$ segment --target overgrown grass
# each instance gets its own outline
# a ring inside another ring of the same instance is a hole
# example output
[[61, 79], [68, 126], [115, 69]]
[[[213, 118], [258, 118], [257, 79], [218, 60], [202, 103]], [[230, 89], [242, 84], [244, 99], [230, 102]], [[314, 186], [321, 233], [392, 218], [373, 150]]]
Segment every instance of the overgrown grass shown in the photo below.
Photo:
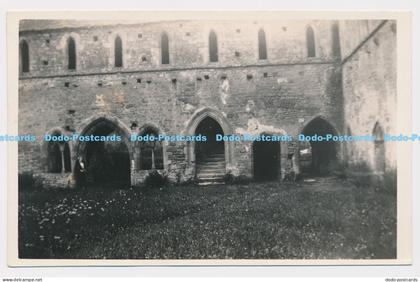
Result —
[[19, 257], [24, 258], [181, 258], [189, 259], [200, 258], [271, 258], [275, 259], [362, 258], [396, 258], [396, 201], [393, 194], [381, 192], [371, 188], [361, 189], [344, 180], [333, 179], [332, 190], [322, 190], [323, 182], [308, 184], [277, 183], [224, 185], [208, 187], [184, 186], [106, 191], [99, 190], [83, 192], [71, 191], [59, 191], [21, 192], [19, 199]]

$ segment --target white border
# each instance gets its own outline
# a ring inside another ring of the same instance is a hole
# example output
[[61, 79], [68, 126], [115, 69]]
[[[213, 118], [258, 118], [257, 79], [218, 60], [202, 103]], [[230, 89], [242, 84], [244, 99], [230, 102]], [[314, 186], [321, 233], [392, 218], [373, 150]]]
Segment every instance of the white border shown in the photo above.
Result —
[[[188, 268], [119, 268], [58, 268], [12, 269], [5, 267], [5, 253], [0, 252], [0, 276], [32, 275], [57, 276], [85, 276], [89, 275], [112, 276], [132, 276], [137, 274], [150, 275], [167, 275], [171, 276], [186, 275], [200, 275], [204, 274], [213, 276], [224, 275], [241, 275], [250, 276], [259, 275], [264, 276], [268, 275], [301, 276], [385, 276], [391, 273], [395, 276], [406, 276], [419, 275], [420, 271], [419, 263], [414, 259], [412, 266], [373, 266], [365, 267], [347, 266], [333, 267], [329, 266], [317, 267], [278, 267], [250, 268], [242, 267], [238, 268], [232, 267], [204, 268], [200, 267]], [[293, 0], [263, 2], [240, 1], [240, 8], [238, 2], [227, 3], [219, 0], [203, 3], [197, 7], [197, 2], [191, 1], [164, 2], [160, 1], [154, 1], [148, 4], [135, 1], [120, 0], [113, 3], [96, 0], [89, 2], [78, 0], [72, 1], [66, 5], [57, 1], [46, 0], [42, 1], [6, 1], [0, 3], [1, 11], [2, 9], [0, 36], [5, 39], [5, 10], [16, 9], [83, 9], [132, 9], [180, 9], [190, 8], [211, 9], [235, 9], [239, 8], [248, 9], [266, 9], [270, 8], [277, 9], [341, 9], [345, 8], [356, 9], [410, 9], [418, 13], [419, 9], [415, 1], [392, 1], [392, 3], [384, 3], [384, 1], [361, 1], [357, 0], [349, 1], [305, 1]], [[5, 65], [2, 63], [0, 82], [0, 132], [4, 132], [6, 125]], [[0, 237], [2, 243], [0, 250], [5, 250], [6, 245], [5, 240], [6, 189], [1, 189], [0, 196], [2, 209]], [[5, 181], [6, 162], [5, 155], [6, 151], [4, 143], [0, 145], [0, 188], [7, 187]], [[418, 19], [414, 16], [413, 27], [414, 50], [419, 50]], [[419, 208], [414, 204], [414, 239], [419, 233]], [[419, 100], [415, 94], [418, 87], [418, 81], [414, 80], [413, 97], [413, 104], [418, 104]], [[1, 40], [1, 47], [0, 60], [5, 63], [5, 40]], [[414, 111], [414, 128], [418, 133], [420, 115]], [[415, 240], [412, 246], [415, 252], [414, 257], [419, 255], [418, 245]], [[413, 77], [418, 77], [418, 62], [414, 67]], [[414, 173], [414, 186], [415, 188], [419, 177]], [[420, 167], [418, 162], [414, 157], [413, 162], [415, 168]], [[418, 155], [419, 145], [415, 144], [414, 153]], [[414, 189], [413, 198], [417, 198], [418, 192]], [[412, 61], [417, 61], [415, 53]]]

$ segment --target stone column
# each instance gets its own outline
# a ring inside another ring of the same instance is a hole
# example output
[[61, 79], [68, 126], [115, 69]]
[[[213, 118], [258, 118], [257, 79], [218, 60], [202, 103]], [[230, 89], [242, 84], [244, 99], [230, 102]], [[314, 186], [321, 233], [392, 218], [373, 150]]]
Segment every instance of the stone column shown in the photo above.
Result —
[[300, 154], [299, 145], [298, 147], [295, 151], [292, 157], [292, 162], [293, 170], [295, 174], [295, 177], [299, 176], [301, 172], [300, 171]]
[[62, 168], [61, 173], [65, 173], [65, 162], [64, 153], [65, 147], [65, 143], [60, 143], [59, 145], [59, 149], [61, 154], [61, 158]]

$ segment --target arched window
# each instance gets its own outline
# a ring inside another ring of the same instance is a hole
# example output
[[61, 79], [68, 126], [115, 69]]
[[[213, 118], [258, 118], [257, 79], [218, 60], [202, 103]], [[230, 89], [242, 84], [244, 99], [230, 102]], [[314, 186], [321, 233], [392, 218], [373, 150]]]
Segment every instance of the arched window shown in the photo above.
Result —
[[67, 41], [68, 62], [68, 69], [71, 70], [75, 70], [76, 68], [76, 47], [75, 40], [72, 38], [74, 37], [69, 37]]
[[117, 67], [122, 67], [123, 65], [123, 50], [122, 41], [119, 35], [115, 38], [114, 49], [114, 66]]
[[[60, 173], [71, 172], [71, 165], [70, 148], [68, 142], [64, 142], [50, 141], [48, 144], [47, 151], [48, 157], [47, 155], [48, 165], [48, 172], [53, 173]], [[58, 136], [62, 135], [61, 132], [54, 132], [53, 136]]]
[[[140, 153], [139, 166], [141, 170], [160, 169], [164, 169], [163, 154], [163, 147], [161, 141], [142, 141], [140, 144]], [[153, 136], [158, 137], [158, 131], [152, 128], [147, 128], [143, 131], [142, 136]]]
[[314, 57], [316, 56], [315, 43], [315, 39], [314, 32], [312, 28], [313, 27], [308, 27], [306, 31], [306, 35], [307, 51], [307, 56], [310, 57]]
[[267, 59], [267, 53], [266, 38], [265, 33], [263, 29], [260, 29], [258, 33], [258, 42], [259, 54], [259, 58], [260, 60], [264, 60]]
[[161, 63], [164, 64], [168, 64], [170, 63], [169, 50], [169, 39], [167, 34], [165, 33], [167, 32], [163, 32], [161, 35]]
[[337, 23], [336, 23], [332, 25], [332, 53], [333, 57], [338, 58], [342, 57], [341, 56], [340, 44], [339, 31], [339, 27]]
[[213, 31], [211, 31], [209, 35], [209, 58], [210, 62], [217, 62], [218, 60], [218, 47], [217, 36], [215, 32]]
[[373, 136], [375, 137], [374, 146], [374, 163], [376, 172], [381, 173], [385, 172], [386, 166], [385, 151], [384, 136], [384, 132], [382, 126], [377, 122], [374, 127], [373, 132]]
[[29, 57], [29, 48], [28, 43], [24, 40], [23, 39], [20, 43], [20, 54], [21, 68], [21, 72], [26, 73], [27, 71], [28, 73], [30, 68]]
[[[354, 144], [350, 144], [353, 142], [345, 142], [344, 145], [345, 155], [348, 159], [348, 161], [350, 161], [352, 157], [352, 145]], [[348, 136], [352, 136], [352, 132], [349, 126], [347, 126], [346, 129], [346, 135]]]

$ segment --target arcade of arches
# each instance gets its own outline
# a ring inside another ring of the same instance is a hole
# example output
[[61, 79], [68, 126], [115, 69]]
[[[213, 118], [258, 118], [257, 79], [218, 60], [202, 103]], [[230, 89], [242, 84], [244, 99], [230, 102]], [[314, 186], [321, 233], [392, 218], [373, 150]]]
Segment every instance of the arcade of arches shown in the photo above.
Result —
[[[79, 158], [82, 162], [87, 172], [87, 180], [89, 184], [111, 184], [120, 183], [124, 185], [131, 185], [131, 159], [135, 161], [137, 170], [161, 170], [165, 168], [164, 161], [164, 145], [160, 142], [139, 142], [133, 145], [125, 139], [129, 134], [114, 122], [104, 118], [98, 118], [87, 125], [81, 135], [92, 135], [109, 136], [114, 134], [126, 137], [118, 142], [79, 142], [75, 148], [76, 156], [74, 171], [77, 178], [80, 169]], [[207, 136], [207, 142], [194, 142], [195, 178], [203, 182], [222, 182], [227, 169], [225, 141], [216, 141], [216, 134], [225, 135], [222, 127], [216, 119], [210, 116], [206, 116], [196, 125], [194, 133]], [[251, 145], [252, 155], [251, 165], [253, 178], [257, 181], [273, 181], [282, 179], [282, 143], [278, 142], [256, 141]], [[337, 159], [337, 145], [333, 142], [300, 142], [298, 151], [301, 171], [305, 173], [317, 174], [324, 173], [329, 164]], [[48, 171], [54, 173], [71, 172], [71, 155], [69, 143], [53, 143], [48, 146]], [[304, 127], [302, 133], [306, 135], [315, 135], [336, 134], [334, 127], [328, 122], [321, 118], [315, 118]], [[140, 134], [156, 136], [159, 134], [159, 130], [152, 127], [146, 127]], [[134, 158], [131, 146], [136, 147], [139, 153]], [[382, 151], [380, 141], [374, 145]], [[376, 131], [381, 132], [379, 126]]]

